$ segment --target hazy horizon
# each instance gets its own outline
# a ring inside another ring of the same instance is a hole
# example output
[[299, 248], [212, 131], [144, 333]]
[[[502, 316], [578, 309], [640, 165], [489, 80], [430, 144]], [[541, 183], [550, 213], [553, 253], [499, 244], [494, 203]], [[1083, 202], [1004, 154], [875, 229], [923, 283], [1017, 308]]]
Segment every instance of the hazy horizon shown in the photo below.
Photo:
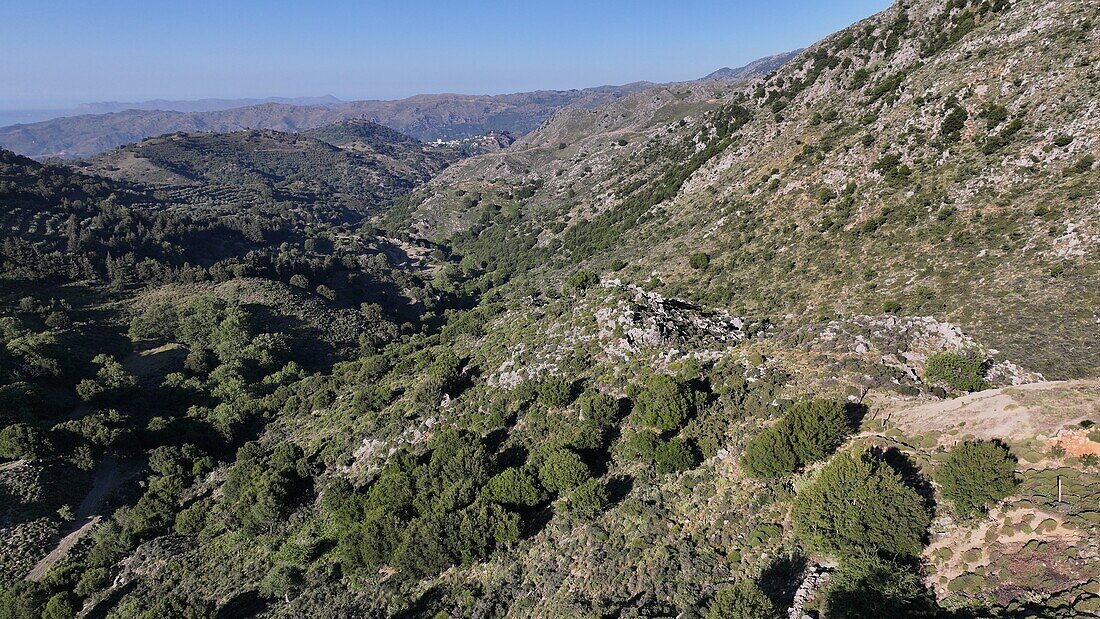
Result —
[[746, 0], [724, 3], [691, 0], [674, 4], [650, 2], [563, 3], [550, 8], [541, 3], [468, 0], [444, 4], [415, 0], [396, 6], [342, 0], [321, 5], [260, 3], [256, 1], [172, 3], [111, 0], [90, 5], [71, 1], [12, 7], [0, 26], [0, 52], [11, 61], [0, 66], [1, 110], [63, 110], [91, 102], [334, 96], [342, 100], [397, 99], [428, 93], [500, 94], [538, 90], [568, 90], [641, 81], [668, 82], [695, 79], [724, 66], [737, 67], [766, 56], [807, 46], [836, 30], [888, 7], [887, 0], [845, 0], [825, 6], [805, 0], [781, 3]]

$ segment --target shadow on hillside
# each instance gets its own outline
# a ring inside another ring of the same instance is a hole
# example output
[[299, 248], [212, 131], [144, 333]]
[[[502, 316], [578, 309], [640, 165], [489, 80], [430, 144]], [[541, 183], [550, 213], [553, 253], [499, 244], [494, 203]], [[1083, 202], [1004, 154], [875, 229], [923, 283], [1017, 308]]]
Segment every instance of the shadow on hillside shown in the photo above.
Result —
[[218, 609], [215, 619], [236, 619], [246, 617], [253, 617], [266, 610], [269, 605], [268, 601], [255, 591], [248, 591], [235, 596]]
[[909, 456], [896, 447], [890, 447], [886, 449], [872, 447], [871, 452], [873, 456], [889, 465], [902, 479], [905, 484], [919, 494], [924, 500], [927, 508], [931, 509], [934, 504], [934, 490], [931, 481], [909, 457]]
[[808, 563], [807, 559], [801, 555], [792, 553], [777, 557], [761, 574], [759, 581], [770, 599], [780, 608], [790, 608], [793, 604], [795, 594], [803, 579]]
[[248, 304], [246, 308], [257, 325], [261, 325], [264, 332], [274, 332], [286, 334], [291, 340], [289, 348], [294, 351], [296, 361], [309, 371], [326, 370], [338, 360], [337, 351], [324, 338], [325, 333], [295, 316], [278, 313], [270, 307], [258, 304]]
[[845, 404], [845, 410], [849, 424], [853, 431], [861, 427], [864, 420], [870, 409], [864, 403], [849, 402]]

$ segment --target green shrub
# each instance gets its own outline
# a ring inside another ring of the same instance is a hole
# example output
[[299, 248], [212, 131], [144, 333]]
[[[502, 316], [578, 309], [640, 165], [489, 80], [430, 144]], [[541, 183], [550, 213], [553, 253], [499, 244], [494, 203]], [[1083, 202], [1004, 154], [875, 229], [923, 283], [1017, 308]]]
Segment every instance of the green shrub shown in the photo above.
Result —
[[694, 252], [689, 259], [689, 265], [692, 269], [699, 270], [706, 269], [709, 265], [710, 261], [710, 257], [707, 253], [701, 252]]
[[609, 426], [615, 422], [619, 412], [617, 400], [612, 396], [595, 390], [590, 390], [583, 393], [577, 400], [576, 409], [583, 421], [597, 427]]
[[553, 408], [558, 408], [567, 406], [572, 402], [574, 395], [574, 383], [570, 380], [564, 377], [558, 376], [550, 376], [538, 384], [537, 393], [538, 401], [545, 406]]
[[599, 283], [599, 277], [593, 272], [585, 270], [580, 270], [568, 278], [564, 288], [566, 292], [575, 291], [582, 291], [595, 286]]
[[953, 504], [955, 510], [960, 516], [967, 517], [986, 511], [990, 505], [1008, 496], [1016, 486], [1015, 472], [1016, 460], [1002, 443], [987, 441], [967, 441], [954, 448], [935, 473], [935, 480], [940, 486], [943, 496]]
[[490, 500], [505, 505], [529, 507], [539, 504], [543, 499], [543, 493], [536, 480], [525, 471], [515, 468], [508, 468], [489, 480], [485, 488], [486, 497]]
[[76, 596], [68, 592], [63, 592], [54, 595], [49, 599], [41, 616], [44, 619], [72, 619], [76, 616], [78, 609]]
[[784, 428], [779, 427], [785, 424], [781, 421], [775, 425], [766, 429], [748, 442], [741, 458], [741, 465], [749, 475], [759, 478], [772, 478], [787, 475], [798, 469], [799, 462], [786, 433]]
[[539, 478], [544, 488], [551, 493], [557, 493], [575, 488], [591, 477], [588, 467], [575, 452], [567, 449], [556, 449], [548, 454], [543, 460], [538, 470]]
[[920, 574], [905, 565], [871, 556], [864, 555], [847, 559], [834, 571], [827, 590], [825, 602], [826, 615], [831, 619], [860, 619], [872, 617], [894, 617], [903, 618], [935, 617], [937, 609], [935, 599], [924, 584]]
[[575, 488], [569, 493], [566, 507], [570, 514], [580, 518], [591, 518], [605, 510], [609, 503], [608, 497], [603, 483], [596, 479], [589, 479]]
[[0, 458], [15, 459], [38, 459], [46, 457], [50, 451], [50, 443], [45, 433], [33, 426], [22, 423], [18, 423], [7, 426], [0, 431]]
[[824, 553], [843, 557], [862, 554], [904, 555], [915, 556], [921, 552], [923, 539], [931, 519], [923, 500], [915, 491], [906, 486], [900, 476], [886, 464], [864, 452], [859, 454], [840, 453], [825, 467], [810, 485], [799, 493], [794, 501], [792, 511], [796, 534], [812, 548]]
[[825, 458], [839, 447], [852, 429], [844, 403], [836, 400], [805, 400], [795, 404], [787, 411], [785, 427], [789, 433], [789, 440], [799, 461], [803, 466]]
[[964, 356], [956, 353], [945, 352], [933, 355], [928, 358], [925, 369], [925, 378], [932, 382], [941, 382], [961, 391], [974, 392], [986, 389], [990, 385], [984, 380], [985, 366], [984, 361], [976, 358]]
[[690, 445], [684, 441], [676, 438], [665, 441], [660, 441], [656, 446], [654, 457], [658, 471], [663, 473], [685, 471], [693, 468], [698, 465], [698, 457]]
[[665, 375], [654, 375], [647, 382], [646, 388], [639, 394], [635, 404], [634, 417], [639, 424], [665, 431], [676, 430], [693, 412], [693, 405], [688, 388], [672, 377]]
[[793, 405], [779, 422], [765, 430], [748, 442], [740, 463], [751, 476], [763, 478], [779, 477], [793, 472], [801, 467], [826, 457], [841, 445], [852, 429], [844, 402], [832, 400], [804, 400]]
[[961, 132], [965, 124], [969, 117], [967, 111], [956, 102], [952, 101], [949, 105], [947, 113], [941, 125], [940, 134], [948, 142], [958, 142], [961, 138]]
[[775, 605], [754, 581], [748, 580], [742, 580], [731, 586], [722, 588], [716, 593], [709, 606], [707, 615], [708, 619], [779, 619], [781, 614]]

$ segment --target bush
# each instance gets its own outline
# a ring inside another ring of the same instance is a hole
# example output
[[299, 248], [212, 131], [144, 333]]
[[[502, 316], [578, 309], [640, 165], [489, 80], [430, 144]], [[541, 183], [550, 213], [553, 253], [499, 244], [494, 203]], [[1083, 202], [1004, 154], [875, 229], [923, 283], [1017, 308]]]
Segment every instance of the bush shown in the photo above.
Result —
[[672, 377], [665, 375], [655, 375], [648, 380], [646, 388], [640, 393], [635, 404], [634, 415], [637, 423], [665, 431], [676, 430], [693, 412], [693, 405], [687, 388]]
[[786, 415], [786, 423], [792, 447], [800, 462], [804, 465], [825, 458], [839, 447], [851, 430], [845, 406], [842, 402], [834, 400], [808, 400], [794, 404]]
[[565, 285], [565, 291], [582, 291], [598, 284], [599, 280], [597, 275], [589, 271], [582, 270], [573, 274], [567, 281]]
[[792, 511], [796, 534], [811, 547], [821, 552], [842, 557], [872, 554], [915, 556], [921, 552], [923, 540], [931, 518], [922, 498], [905, 484], [900, 476], [886, 464], [864, 452], [860, 454], [841, 453], [823, 468], [812, 484], [800, 492], [794, 500]]
[[797, 403], [791, 407], [780, 421], [752, 439], [746, 446], [742, 459], [742, 465], [750, 475], [757, 477], [778, 477], [792, 472], [801, 467], [824, 458], [840, 446], [852, 429], [844, 403], [836, 400], [806, 400]]
[[990, 505], [1008, 496], [1016, 486], [1015, 472], [1016, 460], [1002, 443], [988, 441], [967, 441], [954, 448], [936, 472], [935, 479], [940, 486], [943, 496], [953, 504], [955, 510], [960, 516], [967, 517], [986, 511]]
[[676, 438], [661, 442], [656, 445], [654, 456], [658, 471], [662, 473], [685, 471], [693, 468], [698, 465], [699, 459], [693, 448], [686, 442]]
[[598, 391], [590, 390], [582, 394], [577, 400], [576, 409], [583, 421], [588, 424], [595, 427], [604, 427], [613, 424], [618, 416], [619, 408], [616, 399], [612, 396]]
[[920, 574], [904, 565], [871, 556], [851, 557], [843, 562], [833, 574], [826, 595], [825, 606], [829, 619], [861, 619], [867, 617], [899, 617], [912, 618], [936, 616], [937, 607], [934, 598], [922, 581]]
[[77, 603], [78, 601], [73, 593], [63, 592], [54, 595], [49, 599], [42, 614], [42, 619], [72, 619], [76, 616], [78, 608]]
[[689, 259], [689, 266], [694, 269], [699, 270], [706, 269], [709, 265], [710, 257], [707, 253], [701, 252], [696, 252], [691, 255]]
[[596, 479], [589, 479], [575, 488], [569, 495], [566, 507], [571, 515], [582, 518], [591, 518], [602, 512], [610, 503], [603, 483]]
[[781, 422], [776, 425], [766, 429], [748, 442], [741, 458], [741, 465], [749, 475], [759, 478], [769, 478], [780, 477], [794, 472], [799, 466], [799, 462]]
[[7, 426], [0, 433], [0, 458], [15, 459], [38, 459], [46, 457], [50, 451], [50, 445], [45, 433], [35, 427], [22, 423], [18, 423]]
[[774, 604], [754, 581], [742, 580], [731, 586], [720, 589], [715, 595], [709, 606], [707, 615], [708, 619], [779, 619], [781, 614]]
[[925, 378], [932, 382], [941, 382], [961, 391], [974, 392], [984, 390], [989, 386], [984, 379], [985, 367], [984, 361], [954, 353], [945, 352], [933, 355], [927, 359], [925, 370]]
[[567, 406], [572, 402], [574, 394], [574, 385], [572, 381], [564, 377], [558, 376], [551, 376], [542, 381], [538, 386], [537, 391], [537, 397], [539, 402], [545, 406], [552, 408], [559, 408]]
[[522, 469], [508, 468], [489, 480], [485, 487], [486, 497], [490, 500], [504, 505], [529, 507], [539, 504], [543, 499], [543, 492], [533, 477]]
[[567, 449], [556, 449], [546, 456], [538, 470], [539, 478], [544, 488], [552, 493], [574, 489], [592, 476], [587, 466], [575, 452]]

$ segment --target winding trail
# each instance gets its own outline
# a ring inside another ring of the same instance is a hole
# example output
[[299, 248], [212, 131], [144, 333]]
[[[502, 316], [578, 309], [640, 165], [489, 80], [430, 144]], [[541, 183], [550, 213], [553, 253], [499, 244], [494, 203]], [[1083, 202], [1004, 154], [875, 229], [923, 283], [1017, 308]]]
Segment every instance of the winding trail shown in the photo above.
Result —
[[[112, 455], [107, 455], [97, 468], [92, 486], [78, 508], [73, 521], [62, 533], [57, 546], [38, 562], [27, 576], [26, 580], [39, 581], [55, 565], [86, 535], [103, 519], [101, 512], [106, 500], [117, 488], [140, 472], [143, 466], [137, 461], [118, 462]], [[187, 351], [178, 344], [168, 344], [154, 349], [136, 352], [123, 361], [124, 366], [144, 383], [164, 373], [174, 363], [181, 362]], [[89, 405], [82, 403], [69, 416], [73, 419], [80, 418], [90, 411]], [[6, 465], [16, 465], [18, 461]]]
[[67, 554], [69, 550], [89, 532], [103, 518], [99, 512], [109, 495], [120, 485], [131, 477], [140, 469], [134, 466], [122, 466], [113, 456], [106, 456], [97, 469], [92, 487], [81, 503], [76, 513], [76, 517], [63, 534], [58, 544], [53, 550], [37, 563], [27, 576], [27, 580], [38, 581]]

